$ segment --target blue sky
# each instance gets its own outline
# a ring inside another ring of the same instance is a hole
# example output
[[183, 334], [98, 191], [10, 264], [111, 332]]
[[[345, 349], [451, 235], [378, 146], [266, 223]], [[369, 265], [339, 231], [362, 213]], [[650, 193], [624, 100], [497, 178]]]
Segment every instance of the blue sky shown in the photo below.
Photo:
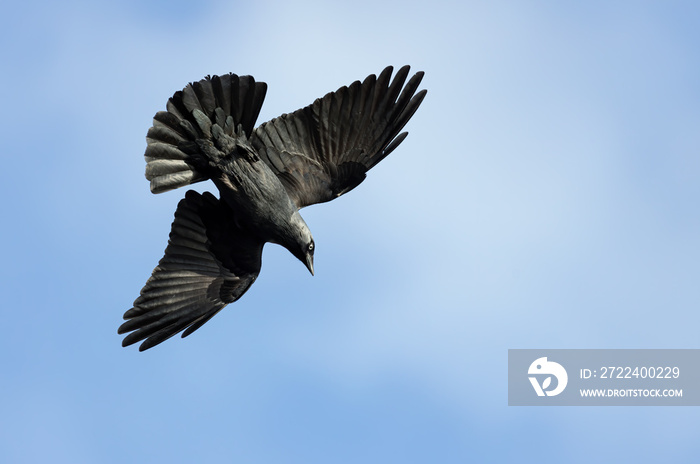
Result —
[[[330, 2], [83, 2], [18, 2], [5, 6], [1, 56], [4, 226], [2, 280], [4, 333], [0, 345], [3, 373], [0, 385], [0, 462], [35, 462], [458, 463], [471, 462], [689, 462], [697, 460], [698, 408], [519, 408], [507, 406], [507, 350], [513, 348], [699, 348], [700, 296], [700, 129], [700, 9], [692, 2], [384, 2], [380, 1]], [[264, 251], [262, 275], [248, 293], [187, 339], [173, 339], [146, 353], [121, 348], [116, 329], [164, 250], [175, 207], [185, 190], [152, 196], [144, 176], [145, 135], [153, 117], [173, 92], [209, 73], [251, 74], [270, 85], [259, 122], [302, 107], [328, 92], [392, 64], [425, 71], [426, 100], [407, 127], [410, 134], [400, 148], [369, 173], [367, 181], [346, 197], [302, 211], [316, 239], [315, 278], [287, 251], [269, 244]]]

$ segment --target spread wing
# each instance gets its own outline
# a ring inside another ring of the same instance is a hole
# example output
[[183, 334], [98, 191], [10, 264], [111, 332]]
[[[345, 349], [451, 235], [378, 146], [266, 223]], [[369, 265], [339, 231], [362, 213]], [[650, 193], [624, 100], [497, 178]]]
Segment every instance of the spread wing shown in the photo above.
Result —
[[119, 327], [118, 334], [132, 332], [123, 339], [123, 347], [146, 339], [140, 346], [140, 351], [153, 347], [183, 330], [183, 338], [195, 331], [228, 304], [240, 298], [254, 282], [260, 271], [263, 242], [236, 226], [233, 213], [227, 205], [208, 193], [202, 195], [194, 191], [188, 191], [185, 198], [178, 205], [165, 254], [154, 271], [131, 308], [124, 315], [125, 322]]
[[423, 76], [419, 71], [406, 82], [410, 67], [405, 66], [400, 68], [391, 82], [392, 67], [388, 67], [377, 77], [372, 74], [361, 83], [357, 81], [328, 94], [306, 107], [289, 114], [285, 114], [259, 126], [253, 133], [252, 142], [262, 159], [268, 164], [281, 180], [289, 195], [298, 207], [329, 201], [353, 189], [365, 179], [366, 172], [392, 152], [406, 138], [407, 132], [398, 134], [418, 108], [426, 94], [426, 90], [415, 93]]

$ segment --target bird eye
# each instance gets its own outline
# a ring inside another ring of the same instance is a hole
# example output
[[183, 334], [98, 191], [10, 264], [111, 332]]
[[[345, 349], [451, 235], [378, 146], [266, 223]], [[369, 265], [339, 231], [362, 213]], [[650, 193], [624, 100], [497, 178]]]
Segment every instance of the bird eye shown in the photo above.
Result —
[[313, 253], [314, 249], [314, 242], [310, 242], [308, 246], [308, 252]]

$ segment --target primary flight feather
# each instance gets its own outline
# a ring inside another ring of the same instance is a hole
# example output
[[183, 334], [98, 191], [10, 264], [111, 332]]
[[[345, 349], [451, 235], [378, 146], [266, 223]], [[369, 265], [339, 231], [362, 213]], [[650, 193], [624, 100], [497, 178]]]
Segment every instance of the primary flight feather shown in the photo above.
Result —
[[404, 65], [391, 79], [393, 67], [329, 93], [308, 106], [265, 123], [254, 129], [267, 89], [266, 84], [248, 76], [227, 75], [209, 77], [189, 85], [169, 99], [165, 110], [157, 113], [147, 134], [146, 175], [153, 193], [160, 193], [211, 178], [221, 197], [189, 190], [178, 205], [165, 254], [127, 313], [117, 333], [125, 335], [123, 346], [141, 342], [140, 351], [148, 349], [183, 331], [183, 338], [195, 331], [228, 304], [240, 298], [254, 282], [260, 272], [263, 245], [269, 241], [284, 246], [313, 272], [314, 240], [298, 209], [302, 207], [331, 200], [353, 189], [363, 181], [368, 171], [396, 148], [407, 135], [402, 129], [418, 108], [426, 94], [426, 90], [416, 91], [424, 74], [420, 71], [408, 79], [409, 67]]

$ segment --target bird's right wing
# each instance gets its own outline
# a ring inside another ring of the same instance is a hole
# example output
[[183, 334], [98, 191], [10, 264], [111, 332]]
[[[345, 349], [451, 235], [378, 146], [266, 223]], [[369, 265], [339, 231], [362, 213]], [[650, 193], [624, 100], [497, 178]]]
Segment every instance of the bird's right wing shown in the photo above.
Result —
[[123, 339], [123, 347], [146, 339], [140, 346], [140, 351], [153, 347], [185, 329], [184, 337], [195, 331], [228, 304], [240, 298], [254, 282], [260, 271], [263, 242], [238, 227], [235, 222], [234, 214], [226, 204], [220, 201], [208, 192], [202, 195], [194, 191], [188, 191], [185, 198], [178, 205], [165, 254], [154, 271], [131, 308], [124, 315], [125, 322], [119, 327], [118, 334], [132, 332]]
[[420, 71], [407, 80], [409, 67], [404, 65], [391, 80], [392, 67], [388, 67], [378, 76], [370, 75], [362, 82], [357, 81], [328, 94], [306, 107], [264, 123], [255, 130], [251, 139], [260, 156], [281, 180], [290, 197], [298, 207], [329, 201], [353, 189], [364, 180], [366, 172], [392, 152], [404, 139], [407, 133], [399, 133], [418, 108], [426, 94], [426, 90], [416, 91], [424, 74]]

